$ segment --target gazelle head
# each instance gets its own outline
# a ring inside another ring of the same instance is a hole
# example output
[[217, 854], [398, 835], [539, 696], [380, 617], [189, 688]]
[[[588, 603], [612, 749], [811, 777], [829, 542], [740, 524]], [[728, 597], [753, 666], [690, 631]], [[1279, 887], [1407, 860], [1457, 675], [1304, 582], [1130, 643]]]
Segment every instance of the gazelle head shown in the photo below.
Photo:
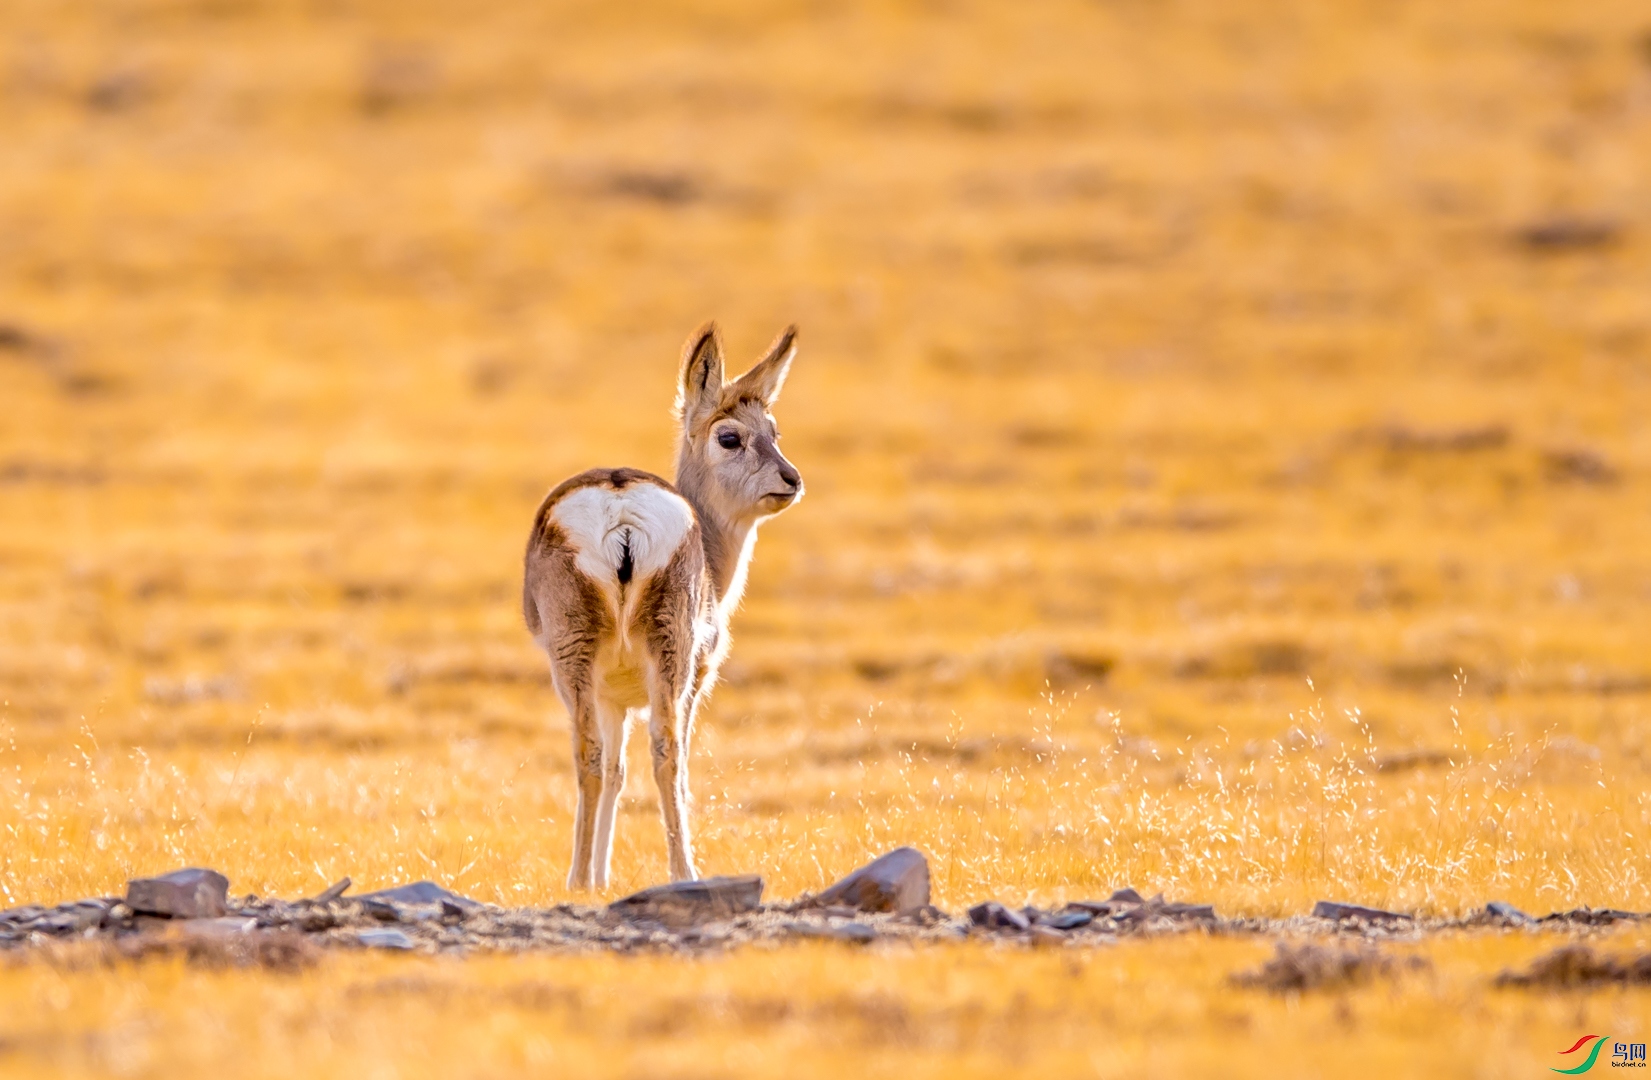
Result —
[[708, 324], [690, 338], [684, 355], [676, 405], [681, 424], [677, 472], [677, 486], [729, 523], [753, 522], [780, 512], [801, 498], [805, 487], [797, 470], [779, 451], [777, 425], [770, 411], [779, 394], [795, 354], [796, 327], [786, 328], [764, 358], [738, 379], [726, 382], [722, 350], [715, 324]]

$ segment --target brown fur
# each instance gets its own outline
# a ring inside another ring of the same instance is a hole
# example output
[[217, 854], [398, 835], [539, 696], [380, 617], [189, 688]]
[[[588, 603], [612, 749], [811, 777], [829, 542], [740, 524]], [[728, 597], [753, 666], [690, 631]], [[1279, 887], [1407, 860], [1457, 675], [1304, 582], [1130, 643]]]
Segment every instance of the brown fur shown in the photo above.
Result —
[[[528, 541], [525, 563], [530, 567], [533, 563], [536, 549], [546, 553], [567, 545], [566, 539], [550, 517], [555, 505], [568, 494], [581, 488], [603, 486], [619, 491], [638, 481], [650, 482], [676, 494], [676, 489], [657, 475], [629, 467], [594, 468], [566, 479], [550, 491], [538, 507]], [[529, 588], [534, 576], [528, 572], [524, 575], [523, 612], [529, 630], [535, 637], [541, 633], [543, 624]]]

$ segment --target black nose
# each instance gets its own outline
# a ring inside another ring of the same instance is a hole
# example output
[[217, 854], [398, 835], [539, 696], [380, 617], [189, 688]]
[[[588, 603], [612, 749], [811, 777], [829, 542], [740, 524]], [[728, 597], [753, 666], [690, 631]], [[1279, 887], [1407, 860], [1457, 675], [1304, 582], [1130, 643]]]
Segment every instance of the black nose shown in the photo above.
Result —
[[800, 474], [792, 467], [787, 465], [780, 467], [779, 473], [782, 481], [795, 490], [801, 482]]

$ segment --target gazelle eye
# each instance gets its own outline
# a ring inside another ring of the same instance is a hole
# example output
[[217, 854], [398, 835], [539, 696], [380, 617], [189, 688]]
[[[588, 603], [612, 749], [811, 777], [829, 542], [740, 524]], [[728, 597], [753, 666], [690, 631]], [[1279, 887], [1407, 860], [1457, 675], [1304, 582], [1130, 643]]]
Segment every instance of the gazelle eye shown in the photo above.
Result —
[[719, 445], [726, 449], [738, 449], [741, 445], [741, 440], [739, 434], [731, 430], [723, 430], [718, 435], [718, 441]]

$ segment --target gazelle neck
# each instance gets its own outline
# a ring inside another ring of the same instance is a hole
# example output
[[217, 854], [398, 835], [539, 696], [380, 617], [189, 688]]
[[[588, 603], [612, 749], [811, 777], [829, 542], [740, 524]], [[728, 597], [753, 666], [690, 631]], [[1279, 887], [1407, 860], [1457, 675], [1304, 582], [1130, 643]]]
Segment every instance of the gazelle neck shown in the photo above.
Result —
[[678, 491], [692, 506], [699, 524], [706, 562], [719, 607], [725, 611], [737, 607], [745, 586], [747, 570], [755, 543], [757, 520], [753, 517], [731, 518], [723, 513], [698, 470], [683, 467], [680, 461], [676, 483]]

